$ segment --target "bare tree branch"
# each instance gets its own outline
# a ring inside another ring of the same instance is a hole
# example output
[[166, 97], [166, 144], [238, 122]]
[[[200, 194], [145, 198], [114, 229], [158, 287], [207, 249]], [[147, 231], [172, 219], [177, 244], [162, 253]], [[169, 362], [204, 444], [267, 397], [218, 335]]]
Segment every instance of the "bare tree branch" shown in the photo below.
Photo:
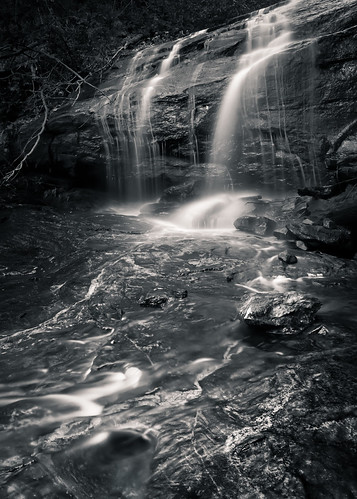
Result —
[[85, 78], [81, 76], [81, 75], [55, 56], [47, 53], [43, 51], [38, 51], [30, 48], [31, 51], [45, 56], [55, 61], [60, 64], [77, 77], [81, 82], [86, 84], [98, 92], [109, 100], [109, 103], [111, 100], [107, 94], [97, 87], [89, 82], [86, 78], [88, 78], [89, 75]]
[[25, 155], [18, 165], [10, 172], [6, 174], [0, 183], [0, 186], [6, 184], [15, 177], [22, 168], [25, 162], [29, 156], [33, 153], [37, 146], [40, 140], [41, 136], [44, 131], [45, 127], [48, 117], [48, 108], [44, 96], [42, 89], [40, 93], [45, 112], [43, 121], [40, 129], [36, 137], [35, 142], [29, 151]]

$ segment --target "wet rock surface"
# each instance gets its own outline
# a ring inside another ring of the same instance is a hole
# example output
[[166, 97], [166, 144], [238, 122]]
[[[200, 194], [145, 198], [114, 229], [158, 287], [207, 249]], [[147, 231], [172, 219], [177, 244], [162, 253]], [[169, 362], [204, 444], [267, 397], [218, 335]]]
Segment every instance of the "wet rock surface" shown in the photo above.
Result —
[[268, 236], [272, 234], [276, 226], [276, 222], [266, 217], [252, 216], [246, 216], [238, 218], [234, 221], [234, 225], [236, 229], [247, 232], [262, 236]]
[[[353, 496], [357, 487], [353, 464], [356, 450], [355, 355], [356, 261], [321, 253], [295, 250], [299, 262], [284, 267], [277, 256], [286, 250], [286, 242], [235, 231], [163, 231], [140, 218], [118, 214], [110, 210], [56, 211], [48, 206], [6, 206], [2, 207], [1, 272], [1, 378], [8, 387], [1, 392], [1, 444], [0, 490], [3, 497], [99, 497], [103, 492], [156, 498], [308, 497]], [[255, 306], [254, 327], [237, 316], [237, 304]], [[164, 306], [140, 306], [140, 297], [168, 297]], [[300, 331], [298, 335], [266, 333], [270, 330]], [[267, 316], [269, 324], [259, 325]]]
[[305, 243], [308, 248], [313, 249], [321, 249], [327, 252], [335, 252], [346, 253], [350, 252], [351, 238], [351, 233], [348, 229], [334, 224], [331, 228], [331, 224], [327, 222], [319, 224], [306, 220], [300, 221], [293, 221], [288, 223], [287, 227], [292, 237]]
[[251, 295], [247, 297], [239, 308], [238, 312], [240, 316], [248, 326], [255, 326], [274, 334], [295, 334], [302, 331], [314, 321], [315, 316], [321, 305], [318, 299], [294, 292], [285, 293], [271, 294], [267, 296], [260, 294]]
[[[327, 185], [326, 163], [333, 167], [338, 181], [351, 180], [353, 164], [356, 154], [355, 113], [354, 106], [356, 79], [356, 41], [354, 35], [357, 14], [355, 1], [335, 2], [328, 0], [313, 1], [297, 2], [287, 9], [287, 18], [292, 37], [292, 45], [267, 66], [264, 77], [257, 83], [253, 77], [249, 86], [257, 89], [252, 100], [248, 88], [245, 96], [247, 115], [238, 145], [232, 152], [229, 168], [231, 179], [237, 187], [263, 184], [279, 191], [279, 185], [305, 187], [306, 183]], [[224, 91], [236, 70], [238, 58], [246, 51], [247, 42], [246, 20], [240, 20], [217, 30], [201, 34], [195, 38], [186, 40], [181, 49], [180, 63], [173, 66], [153, 95], [150, 119], [154, 145], [162, 150], [154, 168], [147, 157], [136, 167], [146, 173], [145, 184], [148, 189], [154, 180], [162, 190], [182, 182], [173, 174], [178, 160], [188, 171], [209, 156], [214, 123]], [[109, 166], [117, 165], [123, 177], [133, 175], [132, 170], [127, 171], [122, 159], [133, 144], [127, 144], [125, 136], [135, 137], [137, 122], [130, 117], [139, 111], [142, 92], [172, 47], [172, 42], [158, 47], [157, 52], [149, 47], [147, 54], [147, 63], [141, 66], [142, 74], [129, 91], [126, 86], [133, 52], [118, 61], [117, 69], [111, 72], [101, 86], [101, 92], [107, 93], [112, 101], [112, 106], [101, 94], [77, 101], [73, 107], [56, 111], [50, 118], [40, 144], [31, 160], [35, 164], [60, 176], [74, 179], [83, 186], [95, 187], [106, 184], [107, 151], [113, 138], [124, 141], [120, 150], [111, 149]], [[127, 98], [123, 100], [121, 121], [127, 123], [128, 130], [119, 130], [124, 136], [118, 136], [117, 112], [115, 106], [118, 89], [122, 90]], [[21, 134], [19, 149], [24, 145], [33, 131], [27, 127]], [[328, 197], [331, 193], [318, 188], [313, 191]], [[259, 103], [259, 117], [251, 113]], [[104, 120], [109, 135], [105, 135], [101, 124]], [[279, 82], [276, 77], [277, 65], [279, 69]]]
[[159, 295], [155, 294], [155, 295], [149, 293], [148, 295], [140, 297], [139, 302], [140, 306], [145, 307], [152, 307], [156, 308], [157, 307], [161, 307], [167, 302], [168, 298], [166, 295]]
[[297, 258], [294, 254], [287, 252], [283, 252], [278, 255], [279, 261], [280, 259], [283, 263], [288, 265], [297, 263]]

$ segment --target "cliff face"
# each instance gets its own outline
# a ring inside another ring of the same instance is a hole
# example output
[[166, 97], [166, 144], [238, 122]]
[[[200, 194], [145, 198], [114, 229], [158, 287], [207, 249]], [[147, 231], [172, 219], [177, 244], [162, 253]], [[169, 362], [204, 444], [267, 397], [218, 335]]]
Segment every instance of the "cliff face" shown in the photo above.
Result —
[[[320, 184], [333, 169], [355, 169], [357, 153], [355, 91], [357, 81], [356, 48], [357, 1], [349, 0], [340, 3], [333, 0], [307, 0], [293, 2], [270, 9], [268, 20], [278, 33], [290, 33], [288, 43], [247, 75], [241, 94], [239, 115], [236, 107], [231, 108], [237, 122], [234, 131], [227, 139], [225, 160], [218, 162], [212, 152], [215, 125], [223, 96], [242, 59], [249, 50], [251, 32], [247, 20], [239, 20], [214, 31], [197, 33], [180, 40], [178, 44], [168, 43], [123, 56], [95, 94], [78, 100], [72, 107], [59, 110], [52, 114], [32, 161], [56, 174], [64, 174], [74, 178], [78, 184], [104, 186], [108, 184], [121, 196], [133, 197], [139, 190], [144, 197], [185, 180], [193, 175], [200, 176], [204, 170], [223, 169], [235, 186], [258, 185], [300, 187], [305, 184]], [[262, 11], [253, 18], [258, 24]], [[24, 131], [22, 139], [25, 143], [28, 131]], [[137, 177], [142, 180], [138, 189]]]

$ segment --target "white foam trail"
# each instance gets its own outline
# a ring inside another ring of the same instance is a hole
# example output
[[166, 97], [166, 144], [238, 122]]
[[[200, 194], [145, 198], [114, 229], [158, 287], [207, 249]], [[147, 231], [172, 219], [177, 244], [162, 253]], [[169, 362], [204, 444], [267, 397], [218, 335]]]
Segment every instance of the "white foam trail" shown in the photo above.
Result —
[[52, 423], [58, 421], [63, 421], [80, 417], [90, 417], [98, 415], [102, 413], [104, 406], [104, 402], [99, 402], [110, 396], [119, 396], [120, 394], [137, 388], [142, 377], [142, 371], [135, 367], [130, 367], [124, 372], [113, 372], [107, 373], [96, 380], [80, 388], [74, 388], [72, 393], [56, 393], [35, 397], [8, 397], [0, 399], [0, 406], [4, 406], [21, 401], [29, 401], [38, 406], [51, 410], [53, 414], [44, 418], [37, 423]]

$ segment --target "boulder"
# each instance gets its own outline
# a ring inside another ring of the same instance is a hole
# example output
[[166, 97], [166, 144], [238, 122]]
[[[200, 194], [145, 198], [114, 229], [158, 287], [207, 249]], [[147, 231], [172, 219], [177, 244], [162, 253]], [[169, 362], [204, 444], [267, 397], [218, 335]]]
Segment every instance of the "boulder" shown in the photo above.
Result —
[[266, 217], [260, 216], [245, 216], [237, 218], [234, 222], [234, 225], [236, 229], [246, 232], [252, 233], [261, 236], [268, 236], [272, 234], [276, 226], [276, 222], [273, 220]]
[[283, 293], [263, 294], [259, 293], [246, 295], [243, 302], [239, 308], [238, 313], [247, 325], [253, 327], [275, 334], [295, 334], [300, 332], [313, 322], [316, 313], [322, 305], [317, 298], [310, 296], [306, 296], [300, 293], [294, 292]]
[[294, 264], [298, 261], [296, 256], [295, 255], [288, 252], [283, 252], [278, 255], [278, 259], [282, 261], [285, 264]]
[[328, 227], [315, 223], [308, 223], [297, 221], [291, 221], [286, 226], [293, 238], [304, 242], [308, 249], [314, 249], [336, 254], [343, 254], [348, 250], [351, 243], [351, 232], [347, 229], [341, 226], [335, 225], [334, 228]]

